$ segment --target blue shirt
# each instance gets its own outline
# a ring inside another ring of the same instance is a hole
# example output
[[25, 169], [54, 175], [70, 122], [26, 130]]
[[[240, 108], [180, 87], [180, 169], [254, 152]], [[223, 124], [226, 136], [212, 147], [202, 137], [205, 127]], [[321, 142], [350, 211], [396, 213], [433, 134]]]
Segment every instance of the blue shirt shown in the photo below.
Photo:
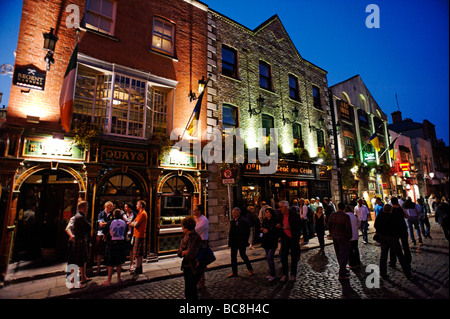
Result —
[[376, 216], [378, 216], [379, 213], [383, 211], [383, 208], [384, 204], [382, 203], [381, 205], [377, 204], [376, 204], [374, 208]]

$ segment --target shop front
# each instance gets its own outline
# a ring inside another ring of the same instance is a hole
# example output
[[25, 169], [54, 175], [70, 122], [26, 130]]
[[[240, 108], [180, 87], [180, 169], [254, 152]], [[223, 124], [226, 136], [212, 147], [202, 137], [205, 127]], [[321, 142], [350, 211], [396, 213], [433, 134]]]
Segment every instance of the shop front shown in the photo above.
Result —
[[321, 166], [309, 163], [280, 162], [278, 166], [275, 174], [267, 175], [260, 174], [260, 164], [253, 164], [251, 163], [243, 164], [241, 168], [242, 178], [239, 184], [242, 185], [236, 194], [238, 202], [244, 207], [253, 206], [258, 206], [261, 201], [264, 201], [274, 208], [279, 201], [286, 200], [292, 203], [293, 200], [302, 198], [307, 199], [318, 197], [322, 200], [325, 197], [331, 197], [330, 185], [331, 173], [327, 166]]

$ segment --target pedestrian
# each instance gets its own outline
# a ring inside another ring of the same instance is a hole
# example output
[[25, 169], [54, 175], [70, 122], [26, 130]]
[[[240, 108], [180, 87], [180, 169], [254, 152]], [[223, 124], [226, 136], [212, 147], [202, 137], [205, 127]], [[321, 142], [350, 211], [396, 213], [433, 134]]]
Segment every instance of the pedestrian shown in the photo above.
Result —
[[417, 235], [418, 240], [421, 245], [423, 242], [420, 231], [419, 222], [421, 212], [421, 208], [418, 204], [414, 203], [410, 197], [408, 197], [403, 206], [403, 207], [406, 211], [409, 217], [407, 219], [410, 238], [414, 245], [418, 244], [417, 243], [417, 242], [414, 235], [414, 228], [415, 228]]
[[326, 218], [325, 223], [327, 225], [329, 217], [335, 210], [333, 210], [333, 206], [330, 203], [329, 198], [325, 197], [323, 201], [324, 201], [323, 206]]
[[325, 244], [325, 238], [324, 240], [325, 232], [325, 216], [323, 213], [323, 207], [318, 207], [318, 208], [314, 214], [313, 220], [314, 224], [315, 231], [317, 235], [320, 247], [319, 251], [324, 252]]
[[308, 230], [308, 208], [304, 203], [304, 199], [300, 199], [300, 202], [299, 200], [300, 205], [295, 205], [297, 204], [297, 200], [294, 201], [294, 206], [293, 206], [296, 210], [300, 217], [300, 220], [301, 234], [303, 234], [303, 244], [308, 244], [310, 236]]
[[352, 230], [352, 237], [350, 241], [350, 245], [349, 260], [348, 262], [349, 268], [356, 268], [360, 266], [361, 265], [359, 249], [358, 247], [359, 235], [360, 222], [358, 218], [354, 215], [353, 210], [353, 209], [350, 205], [346, 205], [345, 207], [345, 211], [348, 216], [349, 216], [351, 224]]
[[291, 274], [289, 278], [290, 281], [295, 281], [297, 273], [297, 267], [300, 256], [300, 249], [299, 242], [301, 233], [300, 222], [300, 218], [295, 209], [290, 209], [288, 201], [281, 201], [279, 204], [281, 212], [277, 215], [277, 226], [281, 231], [281, 251], [280, 251], [282, 267], [282, 276], [280, 280], [282, 282], [286, 282], [288, 275], [288, 261], [289, 251], [291, 254]]
[[147, 214], [145, 210], [146, 206], [146, 202], [142, 200], [138, 200], [136, 206], [138, 212], [136, 217], [134, 221], [130, 223], [130, 226], [134, 228], [133, 233], [133, 239], [134, 243], [133, 248], [133, 258], [135, 258], [136, 266], [135, 270], [131, 272], [135, 276], [142, 274], [142, 269], [143, 257], [145, 254], [145, 240], [147, 225]]
[[121, 277], [121, 270], [122, 265], [125, 261], [126, 257], [126, 253], [125, 238], [127, 229], [127, 225], [122, 216], [122, 211], [119, 209], [115, 209], [113, 213], [113, 220], [108, 222], [105, 228], [106, 241], [105, 258], [105, 263], [107, 267], [108, 275], [107, 280], [100, 285], [108, 286], [111, 285], [112, 277], [112, 272], [114, 267], [116, 268], [117, 278], [119, 284], [122, 282]]
[[436, 199], [434, 194], [433, 193], [431, 194], [430, 195], [428, 199], [428, 203], [430, 210], [431, 214], [434, 215], [436, 211]]
[[204, 267], [200, 266], [197, 261], [197, 256], [200, 249], [205, 245], [200, 236], [195, 230], [196, 224], [194, 217], [188, 216], [183, 219], [181, 224], [184, 235], [181, 241], [177, 254], [180, 258], [183, 258], [181, 266], [185, 282], [185, 299], [198, 299], [197, 285], [204, 272]]
[[254, 245], [253, 247], [255, 236], [255, 229], [257, 220], [256, 211], [255, 213], [256, 210], [254, 206], [248, 206], [247, 209], [246, 213], [244, 217], [248, 224], [250, 229], [249, 242], [249, 248], [250, 250], [254, 250]]
[[387, 261], [389, 250], [398, 257], [404, 273], [407, 278], [411, 278], [411, 271], [410, 266], [403, 254], [399, 239], [404, 233], [405, 224], [403, 216], [400, 214], [393, 213], [393, 208], [390, 204], [386, 204], [376, 219], [374, 226], [379, 237], [381, 249], [380, 258], [380, 274], [383, 279], [387, 279]]
[[329, 230], [331, 235], [333, 239], [333, 243], [335, 251], [339, 266], [339, 280], [345, 280], [349, 279], [348, 272], [346, 268], [349, 258], [350, 250], [350, 241], [352, 237], [352, 228], [350, 219], [348, 215], [344, 212], [345, 205], [342, 201], [338, 203], [337, 211], [331, 214], [328, 223]]
[[375, 214], [375, 218], [377, 217], [380, 212], [382, 212], [384, 204], [382, 201], [380, 197], [376, 197], [375, 202], [374, 208]]
[[258, 215], [258, 217], [261, 224], [262, 222], [265, 217], [265, 211], [267, 207], [269, 207], [265, 201], [261, 201], [260, 204], [260, 209]]
[[[201, 237], [202, 241], [206, 247], [208, 245], [209, 235], [209, 221], [203, 213], [204, 211], [204, 207], [202, 204], [198, 204], [194, 210], [193, 212], [193, 216], [195, 220], [196, 223], [195, 228], [195, 232]], [[197, 290], [203, 289], [205, 287], [204, 282], [205, 284], [205, 278], [204, 274], [205, 272], [204, 271], [197, 285]]]
[[275, 270], [274, 257], [277, 247], [278, 249], [279, 230], [277, 227], [277, 222], [275, 216], [275, 211], [270, 207], [266, 207], [265, 217], [261, 225], [260, 232], [261, 230], [262, 239], [261, 246], [265, 249], [266, 255], [266, 259], [268, 264], [269, 270], [269, 275], [265, 278], [269, 281], [273, 281], [275, 278]]
[[360, 228], [362, 233], [363, 239], [363, 243], [366, 244], [368, 243], [368, 220], [369, 210], [367, 206], [368, 205], [364, 205], [364, 200], [360, 198], [357, 205], [354, 209], [354, 213], [358, 218], [360, 222]]
[[419, 219], [419, 224], [423, 237], [426, 238], [432, 239], [430, 232], [431, 228], [428, 216], [428, 212], [429, 208], [422, 197], [418, 199], [418, 205], [420, 206], [421, 212]]
[[136, 216], [136, 214], [132, 209], [132, 204], [128, 203], [124, 203], [124, 210], [123, 219], [126, 223], [127, 225], [127, 232], [125, 238], [125, 242], [126, 250], [127, 250], [129, 254], [130, 264], [130, 271], [134, 271], [134, 266], [133, 268], [134, 263], [132, 241], [133, 227], [130, 227], [131, 222], [133, 222]]
[[108, 221], [112, 221], [113, 217], [112, 213], [114, 205], [111, 201], [107, 201], [104, 205], [104, 210], [99, 213], [98, 218], [98, 228], [94, 250], [96, 251], [96, 260], [97, 266], [96, 275], [100, 274], [101, 263], [105, 252], [106, 246], [106, 240], [104, 231]]
[[74, 264], [79, 267], [80, 277], [80, 284], [74, 288], [84, 288], [86, 283], [91, 280], [86, 274], [86, 264], [88, 260], [88, 236], [91, 230], [91, 225], [86, 218], [86, 215], [88, 211], [88, 201], [79, 201], [77, 207], [77, 212], [73, 219], [73, 226], [70, 227], [70, 231], [73, 236], [72, 241], [69, 252], [68, 261], [68, 265]]
[[229, 240], [228, 246], [231, 248], [231, 259], [232, 273], [228, 275], [228, 278], [234, 277], [238, 277], [237, 253], [239, 250], [240, 257], [244, 262], [248, 270], [249, 277], [253, 275], [253, 269], [248, 257], [246, 253], [246, 249], [249, 245], [248, 241], [249, 237], [250, 229], [248, 224], [245, 219], [241, 217], [241, 211], [239, 207], [234, 207], [232, 211], [232, 220], [230, 221]]
[[446, 197], [445, 196], [437, 203], [436, 214], [436, 221], [439, 223], [443, 230], [445, 236], [447, 240], [450, 240], [449, 237], [449, 204]]
[[315, 235], [314, 223], [313, 219], [314, 213], [312, 210], [310, 205], [310, 201], [307, 199], [305, 199], [304, 202], [304, 206], [306, 206], [307, 210], [307, 215], [308, 219], [307, 224], [307, 228], [309, 236], [309, 239], [313, 238]]
[[[408, 218], [408, 215], [401, 205], [400, 207], [399, 200], [396, 196], [391, 197], [392, 213], [393, 215], [397, 215], [396, 217], [403, 221], [403, 223], [399, 223], [398, 227], [399, 235], [401, 246], [403, 250], [403, 254], [405, 258], [406, 263], [411, 267], [412, 258], [409, 246], [408, 233], [407, 224], [405, 220]], [[396, 268], [396, 260], [397, 256], [394, 250], [390, 249], [390, 259], [389, 266], [392, 268]]]

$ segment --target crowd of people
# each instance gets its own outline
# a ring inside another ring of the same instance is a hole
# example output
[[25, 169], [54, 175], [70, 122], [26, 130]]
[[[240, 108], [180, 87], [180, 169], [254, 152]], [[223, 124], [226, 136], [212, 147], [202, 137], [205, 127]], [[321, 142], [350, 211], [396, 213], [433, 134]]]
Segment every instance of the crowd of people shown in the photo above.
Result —
[[[310, 239], [317, 236], [321, 253], [324, 253], [326, 230], [333, 244], [339, 267], [339, 280], [349, 280], [349, 269], [356, 268], [361, 265], [359, 250], [359, 230], [362, 235], [362, 243], [369, 244], [368, 231], [370, 211], [365, 200], [361, 198], [353, 198], [348, 205], [341, 202], [336, 205], [333, 199], [316, 197], [309, 200], [301, 198], [290, 202], [283, 200], [272, 207], [262, 200], [259, 207], [250, 206], [243, 210], [238, 207], [233, 207], [230, 222], [228, 244], [231, 254], [231, 272], [229, 278], [238, 276], [238, 252], [248, 271], [249, 276], [253, 276], [253, 268], [246, 252], [247, 247], [254, 250], [254, 245], [259, 241], [266, 254], [268, 270], [266, 279], [273, 282], [276, 278], [275, 255], [278, 248], [282, 272], [279, 282], [295, 281], [297, 276], [297, 267], [300, 260], [300, 243], [307, 244]], [[387, 263], [389, 255], [389, 266], [395, 268], [397, 258], [407, 279], [412, 276], [411, 267], [412, 258], [409, 246], [409, 240], [415, 245], [424, 243], [424, 239], [431, 239], [429, 216], [434, 215], [448, 241], [449, 205], [445, 196], [439, 199], [432, 195], [426, 200], [420, 197], [416, 204], [410, 198], [402, 199], [394, 196], [383, 201], [379, 196], [373, 199], [376, 235], [373, 240], [375, 244], [380, 246], [380, 276], [387, 279]], [[135, 277], [142, 273], [142, 264], [145, 251], [145, 240], [147, 220], [146, 203], [140, 199], [136, 204], [137, 213], [133, 212], [131, 204], [125, 204], [123, 210], [115, 208], [113, 202], [105, 202], [103, 211], [98, 215], [96, 241], [94, 248], [97, 259], [97, 273], [102, 262], [107, 266], [108, 276], [103, 285], [111, 285], [113, 268], [116, 267], [117, 279], [121, 283], [121, 268], [125, 261], [128, 250], [130, 257], [130, 270]], [[202, 205], [196, 205], [192, 215], [183, 219], [181, 224], [184, 235], [180, 243], [177, 255], [182, 259], [182, 266], [185, 282], [185, 295], [187, 299], [198, 299], [198, 289], [204, 288], [206, 265], [200, 264], [197, 258], [200, 250], [208, 246], [209, 224]], [[78, 203], [77, 213], [70, 221], [66, 229], [69, 236], [69, 264], [79, 265], [82, 288], [90, 279], [86, 274], [86, 263], [88, 259], [88, 236], [92, 227], [87, 220], [88, 202], [82, 201]]]

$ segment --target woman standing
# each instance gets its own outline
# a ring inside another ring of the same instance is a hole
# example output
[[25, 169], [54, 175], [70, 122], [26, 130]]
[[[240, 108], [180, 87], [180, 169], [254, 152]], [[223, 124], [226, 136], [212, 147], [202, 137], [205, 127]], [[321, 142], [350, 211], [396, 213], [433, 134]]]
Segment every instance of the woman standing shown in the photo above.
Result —
[[319, 242], [320, 246], [320, 250], [319, 251], [323, 252], [324, 250], [325, 245], [324, 241], [325, 231], [325, 217], [323, 213], [323, 207], [319, 206], [316, 210], [313, 217], [315, 231], [317, 235]]
[[182, 221], [182, 228], [184, 235], [183, 239], [181, 240], [177, 255], [183, 259], [181, 267], [183, 271], [185, 283], [185, 299], [198, 299], [197, 285], [204, 272], [204, 268], [198, 266], [197, 258], [196, 258], [200, 248], [203, 248], [204, 243], [199, 235], [195, 232], [196, 222], [192, 216], [187, 216]]
[[265, 211], [265, 217], [262, 222], [261, 229], [262, 241], [261, 246], [265, 249], [267, 262], [269, 269], [269, 275], [265, 278], [269, 281], [273, 281], [275, 278], [275, 269], [274, 258], [275, 252], [278, 247], [279, 230], [276, 226], [277, 222], [274, 216], [275, 212], [272, 208], [268, 207]]

